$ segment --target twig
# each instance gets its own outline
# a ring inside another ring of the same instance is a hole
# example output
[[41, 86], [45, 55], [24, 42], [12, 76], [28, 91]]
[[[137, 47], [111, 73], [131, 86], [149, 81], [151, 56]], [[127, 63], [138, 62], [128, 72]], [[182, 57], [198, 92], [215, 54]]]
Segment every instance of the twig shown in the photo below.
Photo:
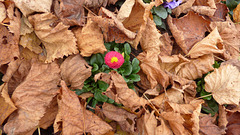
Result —
[[214, 55], [215, 58], [219, 59], [224, 62], [225, 62], [225, 60], [219, 57]]
[[40, 128], [38, 125], [38, 135], [41, 135]]
[[197, 99], [203, 98], [206, 97], [211, 96], [213, 94], [210, 94], [206, 95], [196, 98]]
[[95, 16], [98, 16], [88, 8], [85, 6], [83, 6], [84, 8], [90, 12]]
[[145, 92], [143, 95], [146, 99], [151, 105], [151, 106], [156, 112], [159, 117], [160, 115], [160, 113], [155, 107], [152, 103], [147, 97], [145, 94]]

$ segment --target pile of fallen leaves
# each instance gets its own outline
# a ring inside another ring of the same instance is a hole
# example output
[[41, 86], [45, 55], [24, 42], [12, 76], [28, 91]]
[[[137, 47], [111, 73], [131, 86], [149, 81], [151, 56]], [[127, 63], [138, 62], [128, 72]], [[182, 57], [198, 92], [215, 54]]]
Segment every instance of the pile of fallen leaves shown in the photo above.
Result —
[[[32, 135], [37, 128], [46, 129], [52, 125], [55, 133], [59, 132], [72, 135], [89, 133], [93, 135], [112, 134], [179, 135], [197, 135], [202, 134], [211, 135], [230, 134], [237, 135], [240, 131], [240, 109], [239, 105], [240, 95], [240, 65], [239, 60], [240, 34], [239, 15], [240, 5], [233, 12], [234, 24], [228, 15], [229, 10], [226, 5], [217, 0], [183, 0], [180, 6], [172, 10], [172, 15], [167, 16], [167, 24], [170, 31], [160, 32], [154, 23], [151, 11], [152, 7], [161, 5], [163, 1], [157, 0], [148, 4], [140, 0], [126, 0], [119, 9], [107, 10], [109, 6], [114, 4], [119, 0], [4, 0], [0, 0], [0, 70], [4, 75], [2, 79], [3, 83], [0, 87], [0, 123], [3, 131], [9, 135]], [[141, 76], [141, 80], [137, 85], [137, 92], [129, 89], [123, 77], [115, 71], [97, 74], [94, 79], [104, 81], [110, 85], [104, 94], [123, 106], [119, 107], [106, 103], [95, 107], [95, 114], [87, 109], [86, 99], [94, 95], [90, 93], [85, 93], [78, 96], [71, 89], [81, 89], [86, 79], [91, 76], [91, 68], [83, 58], [98, 53], [104, 53], [106, 49], [103, 42], [113, 42], [120, 43], [129, 42], [133, 48], [138, 49], [140, 44], [142, 51], [136, 58], [140, 61], [141, 72], [137, 73]], [[212, 117], [210, 115], [201, 113], [201, 107], [207, 105], [201, 97], [197, 98], [196, 84], [194, 80], [200, 78], [209, 71], [214, 71], [205, 77], [205, 90], [210, 93], [219, 105], [219, 112]], [[215, 60], [224, 61], [217, 70], [212, 67]]]

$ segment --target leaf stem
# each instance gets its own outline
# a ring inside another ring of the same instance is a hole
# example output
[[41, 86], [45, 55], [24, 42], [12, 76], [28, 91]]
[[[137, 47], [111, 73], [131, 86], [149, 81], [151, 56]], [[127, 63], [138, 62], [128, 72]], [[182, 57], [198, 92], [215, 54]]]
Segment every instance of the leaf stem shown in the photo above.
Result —
[[211, 94], [205, 95], [197, 98], [195, 99], [200, 99], [205, 97], [212, 96], [212, 92]]

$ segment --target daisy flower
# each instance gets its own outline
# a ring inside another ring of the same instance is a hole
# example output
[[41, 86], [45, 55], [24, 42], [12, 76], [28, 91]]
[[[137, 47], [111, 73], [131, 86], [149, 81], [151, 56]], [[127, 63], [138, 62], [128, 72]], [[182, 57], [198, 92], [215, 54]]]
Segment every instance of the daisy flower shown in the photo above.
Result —
[[111, 51], [106, 54], [104, 59], [106, 64], [107, 65], [111, 68], [115, 69], [120, 68], [123, 63], [124, 63], [124, 59], [122, 55], [119, 53], [115, 51]]

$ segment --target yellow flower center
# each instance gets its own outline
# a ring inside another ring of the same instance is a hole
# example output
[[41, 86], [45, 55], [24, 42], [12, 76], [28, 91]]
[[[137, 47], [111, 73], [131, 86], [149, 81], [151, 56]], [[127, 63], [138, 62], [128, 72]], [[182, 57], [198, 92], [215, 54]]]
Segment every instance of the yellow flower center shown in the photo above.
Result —
[[116, 57], [112, 57], [111, 59], [111, 63], [118, 62], [118, 58]]

